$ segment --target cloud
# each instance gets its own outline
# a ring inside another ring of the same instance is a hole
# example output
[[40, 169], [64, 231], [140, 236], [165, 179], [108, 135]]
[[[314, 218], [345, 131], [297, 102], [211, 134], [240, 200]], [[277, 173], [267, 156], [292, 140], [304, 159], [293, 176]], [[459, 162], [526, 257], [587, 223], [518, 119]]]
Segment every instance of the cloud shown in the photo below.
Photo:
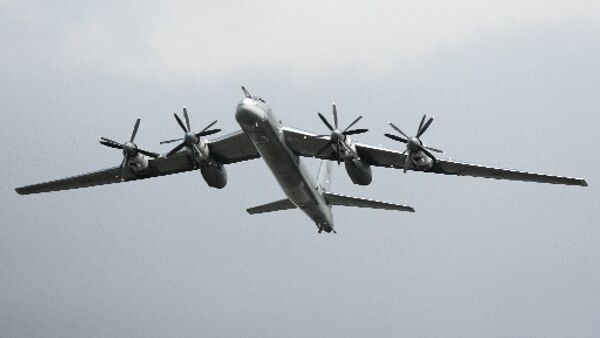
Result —
[[4, 6], [5, 17], [28, 33], [30, 38], [3, 36], [4, 42], [11, 45], [13, 59], [33, 58], [57, 68], [91, 68], [113, 73], [146, 76], [150, 74], [166, 77], [193, 76], [198, 77], [253, 68], [316, 72], [334, 68], [352, 68], [369, 71], [390, 71], [430, 56], [440, 49], [449, 48], [489, 34], [506, 34], [535, 25], [599, 19], [600, 15], [600, 2], [502, 1], [437, 1], [415, 2], [380, 1], [374, 3], [359, 1], [311, 1], [297, 2], [277, 1], [173, 2], [163, 1], [123, 3], [114, 2], [91, 4], [78, 3], [34, 5], [17, 2]]

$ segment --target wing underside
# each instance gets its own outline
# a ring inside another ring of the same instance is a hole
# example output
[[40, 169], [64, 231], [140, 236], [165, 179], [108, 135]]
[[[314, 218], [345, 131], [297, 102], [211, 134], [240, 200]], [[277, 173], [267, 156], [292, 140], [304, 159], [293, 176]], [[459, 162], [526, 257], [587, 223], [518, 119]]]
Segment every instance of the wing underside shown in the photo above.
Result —
[[[137, 172], [126, 166], [121, 178], [119, 167], [115, 167], [52, 181], [20, 187], [15, 189], [17, 193], [24, 195], [82, 188], [132, 181], [175, 174], [197, 169], [187, 150], [183, 150], [170, 157], [159, 157], [155, 159], [149, 159], [147, 169]], [[223, 164], [229, 164], [261, 157], [254, 146], [244, 133], [240, 130], [217, 139], [208, 141], [209, 150], [212, 157]]]
[[253, 143], [249, 140], [247, 135], [241, 130], [229, 134], [217, 139], [208, 142], [210, 153], [216, 160], [224, 164], [230, 164], [257, 158], [261, 157], [260, 156]]
[[[568, 185], [587, 186], [585, 179], [577, 178], [535, 173], [509, 169], [497, 168], [436, 158], [435, 166], [427, 170], [422, 170], [412, 167], [407, 170], [420, 171], [446, 175], [467, 176], [519, 181]], [[336, 160], [336, 154], [332, 147], [321, 152], [319, 151], [330, 141], [325, 137], [319, 137], [315, 134], [292, 128], [284, 128], [289, 147], [300, 156], [314, 157], [331, 160]], [[357, 143], [356, 149], [359, 156], [371, 165], [381, 167], [403, 169], [406, 162], [406, 156], [401, 152], [380, 147]]]
[[194, 166], [185, 153], [180, 153], [168, 158], [161, 158], [153, 159], [148, 161], [148, 168], [143, 171], [136, 173], [129, 167], [126, 167], [121, 178], [119, 167], [115, 167], [70, 177], [16, 188], [16, 192], [23, 195], [83, 188], [102, 185], [132, 181], [174, 174], [194, 170]]

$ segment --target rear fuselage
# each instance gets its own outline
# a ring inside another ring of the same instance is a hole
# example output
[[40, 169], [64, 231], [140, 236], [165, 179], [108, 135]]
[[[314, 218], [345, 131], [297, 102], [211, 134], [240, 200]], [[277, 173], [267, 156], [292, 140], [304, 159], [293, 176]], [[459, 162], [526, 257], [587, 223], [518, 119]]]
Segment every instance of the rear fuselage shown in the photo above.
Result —
[[328, 232], [333, 231], [333, 220], [331, 209], [318, 189], [318, 185], [301, 161], [299, 157], [291, 151], [287, 145], [280, 120], [276, 119], [269, 106], [261, 98], [251, 98], [247, 97], [238, 104], [236, 112], [236, 119], [242, 129], [253, 143], [290, 201], [308, 215], [316, 224], [318, 228]]

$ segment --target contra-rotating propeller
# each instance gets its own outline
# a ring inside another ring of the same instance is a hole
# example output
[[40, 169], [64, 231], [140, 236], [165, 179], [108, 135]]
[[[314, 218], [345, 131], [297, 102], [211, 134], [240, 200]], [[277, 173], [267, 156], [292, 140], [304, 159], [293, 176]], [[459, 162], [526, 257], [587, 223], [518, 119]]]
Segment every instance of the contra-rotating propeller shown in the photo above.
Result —
[[174, 117], [181, 128], [185, 133], [183, 138], [174, 139], [160, 142], [160, 144], [173, 143], [171, 142], [183, 141], [164, 156], [169, 157], [173, 155], [177, 152], [184, 147], [189, 148], [195, 155], [199, 153], [198, 144], [201, 137], [217, 133], [221, 131], [221, 129], [208, 129], [217, 123], [217, 119], [208, 125], [198, 133], [194, 133], [191, 128], [190, 120], [187, 111], [188, 110], [183, 106], [183, 113], [185, 120], [185, 125], [178, 115], [174, 112]]
[[141, 149], [133, 142], [138, 131], [141, 120], [138, 118], [135, 123], [132, 133], [128, 142], [120, 143], [110, 139], [104, 137], [100, 137], [100, 144], [108, 147], [122, 150], [124, 155], [119, 170], [119, 174], [122, 179], [123, 177], [123, 170], [126, 163], [127, 159], [135, 157], [139, 153], [150, 157], [155, 158], [159, 157], [159, 154]]
[[435, 157], [429, 152], [432, 151], [438, 153], [443, 153], [443, 151], [432, 147], [428, 147], [424, 145], [420, 138], [430, 126], [434, 119], [433, 117], [429, 118], [425, 123], [426, 115], [423, 115], [422, 119], [419, 125], [416, 135], [410, 137], [395, 125], [389, 121], [390, 126], [404, 136], [404, 138], [396, 135], [386, 133], [385, 136], [393, 140], [407, 144], [406, 148], [402, 154], [406, 154], [406, 160], [404, 166], [404, 173], [406, 173], [408, 168], [412, 163], [411, 158], [412, 153], [416, 151], [422, 151], [428, 156], [435, 162], [436, 161]]
[[330, 140], [316, 153], [316, 157], [317, 156], [324, 152], [328, 147], [334, 144], [336, 145], [337, 153], [337, 159], [338, 165], [340, 164], [342, 159], [341, 152], [341, 148], [346, 138], [346, 136], [351, 135], [361, 134], [367, 132], [369, 129], [356, 129], [350, 130], [351, 127], [355, 125], [358, 121], [362, 119], [362, 115], [359, 116], [343, 130], [339, 128], [338, 123], [338, 117], [336, 105], [334, 102], [332, 105], [332, 110], [334, 122], [333, 127], [331, 124], [320, 112], [318, 115], [321, 120], [327, 127], [332, 133], [328, 135], [317, 135], [317, 137], [322, 137], [329, 136]]

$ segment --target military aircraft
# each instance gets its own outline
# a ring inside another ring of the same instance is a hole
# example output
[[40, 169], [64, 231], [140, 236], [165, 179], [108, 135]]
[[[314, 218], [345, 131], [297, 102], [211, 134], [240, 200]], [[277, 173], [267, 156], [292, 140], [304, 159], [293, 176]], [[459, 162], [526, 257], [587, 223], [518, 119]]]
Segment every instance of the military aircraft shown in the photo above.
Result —
[[[330, 191], [330, 179], [332, 162], [343, 163], [353, 184], [368, 185], [372, 182], [372, 166], [439, 174], [490, 178], [555, 184], [588, 186], [584, 179], [541, 174], [476, 165], [439, 158], [433, 154], [443, 151], [425, 145], [421, 138], [433, 122], [433, 118], [423, 117], [414, 136], [410, 136], [392, 123], [388, 123], [398, 134], [384, 134], [390, 139], [406, 144], [402, 151], [363, 144], [354, 141], [350, 136], [365, 133], [368, 129], [350, 129], [363, 118], [358, 117], [345, 128], [340, 127], [336, 105], [332, 104], [333, 124], [319, 112], [318, 116], [328, 130], [328, 134], [316, 134], [285, 126], [276, 117], [264, 99], [251, 95], [243, 86], [244, 97], [237, 106], [235, 117], [242, 130], [209, 141], [206, 136], [217, 133], [221, 129], [210, 129], [217, 121], [213, 122], [198, 132], [193, 132], [187, 110], [183, 109], [184, 122], [178, 115], [173, 115], [184, 133], [182, 137], [160, 143], [181, 142], [166, 154], [162, 155], [139, 148], [134, 142], [140, 123], [139, 118], [128, 141], [121, 143], [105, 137], [100, 137], [100, 144], [123, 151], [123, 157], [120, 166], [63, 179], [16, 188], [16, 192], [22, 195], [81, 188], [143, 179], [199, 170], [207, 184], [211, 187], [220, 189], [226, 187], [227, 179], [225, 165], [258, 158], [262, 158], [273, 174], [287, 198], [246, 209], [249, 214], [257, 214], [299, 208], [316, 224], [318, 231], [335, 232], [331, 206], [348, 206], [414, 212], [412, 207], [403, 205], [336, 194]], [[303, 156], [323, 159], [315, 182], [301, 160]]]

